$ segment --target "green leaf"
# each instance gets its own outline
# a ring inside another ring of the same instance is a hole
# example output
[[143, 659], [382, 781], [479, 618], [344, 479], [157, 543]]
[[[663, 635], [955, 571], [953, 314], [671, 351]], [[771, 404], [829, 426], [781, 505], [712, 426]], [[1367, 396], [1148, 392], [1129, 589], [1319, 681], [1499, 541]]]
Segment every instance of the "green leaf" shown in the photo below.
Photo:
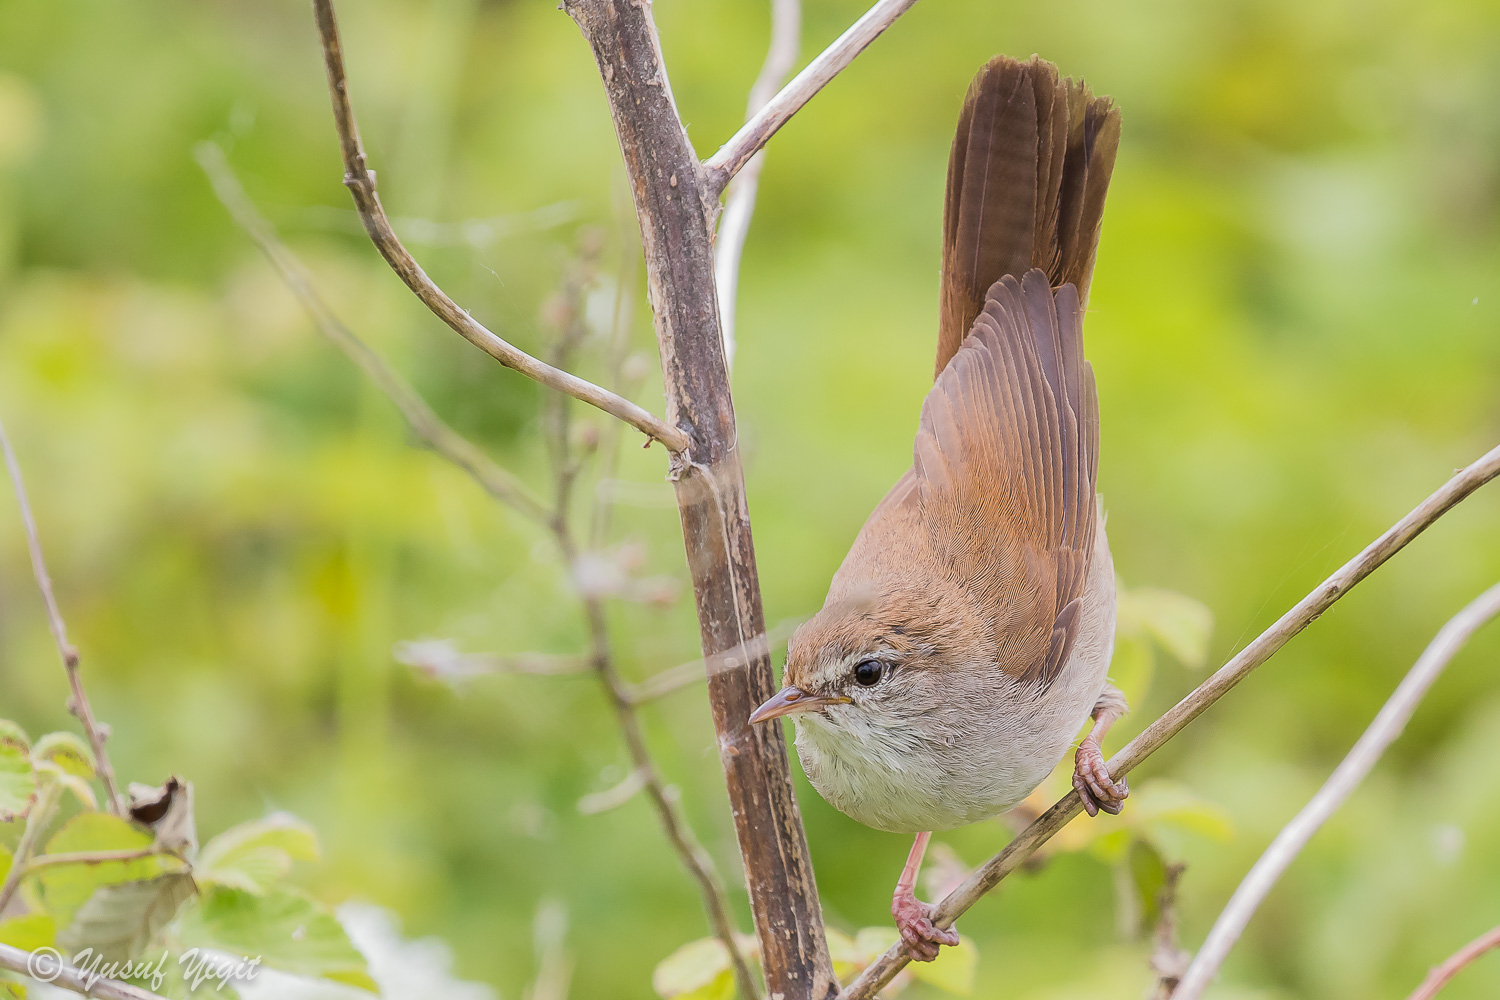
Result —
[[[44, 868], [33, 877], [39, 902], [64, 927], [71, 923], [77, 910], [102, 886], [146, 880], [181, 867], [179, 862], [158, 855], [135, 860], [63, 865]], [[75, 815], [46, 844], [46, 854], [145, 849], [153, 844], [153, 835], [140, 827], [112, 814], [93, 812]]]
[[34, 763], [44, 761], [54, 764], [64, 773], [73, 775], [87, 781], [96, 777], [91, 748], [81, 737], [69, 732], [54, 732], [45, 735], [36, 741], [31, 750], [31, 758]]
[[1166, 883], [1166, 863], [1159, 851], [1148, 841], [1138, 839], [1132, 845], [1125, 862], [1130, 877], [1129, 882], [1135, 897], [1133, 912], [1139, 915], [1139, 921], [1134, 930], [1139, 934], [1147, 933], [1156, 926], [1160, 915], [1160, 895]]
[[378, 995], [381, 991], [379, 984], [366, 972], [362, 970], [350, 970], [325, 974], [322, 978], [335, 982], [346, 984]]
[[729, 1000], [734, 996], [735, 987], [729, 954], [723, 943], [715, 937], [701, 939], [685, 944], [659, 963], [653, 973], [652, 984], [658, 995], [666, 1000]]
[[977, 948], [972, 940], [961, 935], [959, 946], [941, 948], [937, 959], [930, 963], [913, 962], [908, 967], [914, 979], [952, 994], [967, 996], [973, 992], [978, 956]]
[[0, 843], [0, 883], [2, 883], [7, 876], [13, 860], [13, 855], [12, 850]]
[[1123, 631], [1144, 630], [1179, 661], [1190, 667], [1199, 668], [1206, 664], [1213, 623], [1212, 611], [1200, 602], [1180, 593], [1156, 588], [1132, 588], [1119, 593], [1118, 612]]
[[1165, 830], [1191, 833], [1221, 842], [1233, 840], [1234, 828], [1228, 813], [1221, 805], [1198, 795], [1186, 786], [1164, 779], [1156, 779], [1141, 789], [1144, 794], [1137, 804], [1137, 828], [1149, 834], [1159, 834]]
[[173, 872], [147, 880], [108, 885], [98, 888], [77, 911], [69, 926], [57, 935], [59, 946], [72, 955], [89, 948], [105, 962], [124, 962], [140, 957], [196, 891], [192, 878], [187, 873]]
[[25, 731], [17, 724], [7, 719], [0, 719], [0, 745], [8, 744], [17, 746], [26, 751], [30, 749], [30, 741]]
[[43, 913], [30, 913], [25, 915], [11, 918], [0, 922], [0, 942], [25, 951], [33, 951], [39, 948], [55, 945], [56, 932], [55, 923], [50, 915]]
[[278, 813], [263, 819], [236, 826], [209, 841], [198, 857], [196, 873], [200, 881], [262, 894], [288, 874], [295, 860], [317, 861], [320, 855], [317, 835], [310, 825], [289, 814]]
[[179, 935], [185, 945], [216, 949], [239, 955], [260, 956], [267, 966], [302, 975], [327, 977], [334, 974], [367, 972], [367, 963], [332, 913], [312, 899], [285, 887], [260, 895], [220, 886], [207, 889], [196, 907], [184, 914]]
[[0, 980], [0, 1000], [27, 1000], [27, 989], [24, 984], [6, 980]]
[[36, 775], [31, 763], [29, 754], [24, 744], [13, 739], [0, 740], [0, 823], [27, 815], [34, 800], [37, 787]]
[[73, 794], [86, 809], [97, 810], [98, 800], [91, 785], [85, 780], [74, 774], [66, 773], [50, 762], [40, 762], [37, 766], [38, 777], [44, 782], [50, 781]]

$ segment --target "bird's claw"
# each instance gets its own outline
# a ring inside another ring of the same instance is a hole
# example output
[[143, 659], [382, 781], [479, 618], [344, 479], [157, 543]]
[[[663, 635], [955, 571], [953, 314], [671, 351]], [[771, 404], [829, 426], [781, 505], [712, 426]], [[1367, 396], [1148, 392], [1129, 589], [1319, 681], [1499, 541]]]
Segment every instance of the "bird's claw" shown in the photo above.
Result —
[[1082, 801], [1084, 808], [1092, 818], [1101, 810], [1115, 816], [1120, 812], [1129, 793], [1128, 783], [1124, 777], [1116, 781], [1111, 778], [1098, 743], [1090, 737], [1085, 739], [1079, 747], [1075, 757], [1075, 768], [1072, 782]]
[[938, 957], [940, 945], [958, 946], [959, 936], [955, 928], [937, 928], [932, 921], [933, 906], [917, 900], [911, 890], [896, 894], [893, 900], [892, 912], [903, 942], [915, 961], [930, 962]]

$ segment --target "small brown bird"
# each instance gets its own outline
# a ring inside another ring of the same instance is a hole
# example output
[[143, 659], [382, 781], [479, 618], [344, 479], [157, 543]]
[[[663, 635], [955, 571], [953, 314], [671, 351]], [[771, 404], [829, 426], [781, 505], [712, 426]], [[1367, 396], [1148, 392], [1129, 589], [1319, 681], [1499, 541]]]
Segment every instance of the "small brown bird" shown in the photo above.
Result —
[[913, 464], [871, 514], [836, 574], [823, 608], [790, 640], [783, 689], [753, 713], [751, 723], [792, 715], [799, 757], [812, 784], [835, 808], [876, 829], [918, 834], [893, 898], [892, 913], [913, 957], [929, 961], [958, 934], [932, 925], [931, 908], [913, 895], [929, 834], [995, 816], [1025, 798], [1059, 762], [1090, 715], [1095, 725], [1076, 751], [1074, 783], [1090, 815], [1118, 812], [1129, 788], [1106, 771], [1099, 740], [1127, 706], [1107, 678], [1115, 627], [1114, 572], [1097, 498], [1098, 410], [1092, 367], [1083, 357], [1082, 322], [1108, 184], [1119, 141], [1119, 110], [1036, 57], [1024, 63], [997, 56], [978, 73], [966, 97], [950, 158], [945, 209], [937, 377], [922, 407]]

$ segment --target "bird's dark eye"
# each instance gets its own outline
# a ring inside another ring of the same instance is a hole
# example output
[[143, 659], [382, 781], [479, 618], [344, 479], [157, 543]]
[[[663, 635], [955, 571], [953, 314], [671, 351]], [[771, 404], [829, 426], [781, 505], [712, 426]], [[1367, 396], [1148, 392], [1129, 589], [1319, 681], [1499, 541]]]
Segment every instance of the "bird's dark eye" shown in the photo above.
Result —
[[854, 678], [857, 683], [863, 686], [873, 686], [881, 680], [884, 672], [884, 665], [880, 661], [871, 659], [860, 662], [854, 670]]

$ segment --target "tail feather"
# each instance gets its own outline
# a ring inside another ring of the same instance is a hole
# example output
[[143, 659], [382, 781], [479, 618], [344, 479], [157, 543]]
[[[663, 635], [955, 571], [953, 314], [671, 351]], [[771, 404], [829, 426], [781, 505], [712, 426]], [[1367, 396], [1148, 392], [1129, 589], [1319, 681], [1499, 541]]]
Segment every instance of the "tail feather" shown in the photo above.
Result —
[[1081, 82], [1060, 78], [1055, 66], [1034, 56], [1024, 63], [999, 55], [974, 77], [961, 114], [950, 159], [945, 206], [941, 316], [936, 370], [940, 373], [956, 352], [982, 309], [990, 286], [1007, 274], [1019, 278], [1034, 267], [1045, 271], [1052, 286], [1075, 284], [1081, 301], [1086, 301], [1107, 189], [1119, 141], [1120, 115], [1110, 98], [1094, 98]]

